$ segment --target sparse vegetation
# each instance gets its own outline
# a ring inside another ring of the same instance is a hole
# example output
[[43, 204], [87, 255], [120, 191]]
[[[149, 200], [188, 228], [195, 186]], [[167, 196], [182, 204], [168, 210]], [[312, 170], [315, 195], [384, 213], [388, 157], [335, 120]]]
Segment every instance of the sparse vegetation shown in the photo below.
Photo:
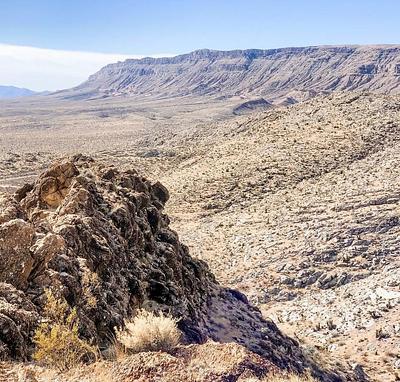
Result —
[[116, 328], [116, 335], [117, 339], [124, 347], [127, 352], [134, 352], [132, 353], [155, 351], [161, 351], [168, 352], [175, 348], [180, 342], [181, 335], [177, 325], [178, 321], [171, 316], [161, 313], [158, 315], [144, 310], [140, 310], [133, 320], [125, 322], [125, 328], [122, 329]]
[[44, 310], [44, 316], [48, 319], [41, 323], [35, 332], [34, 341], [36, 348], [34, 355], [34, 359], [43, 365], [55, 368], [62, 371], [67, 370], [85, 361], [96, 360], [98, 352], [95, 347], [80, 338], [78, 333], [79, 321], [77, 314], [76, 308], [70, 309], [68, 305], [64, 299], [55, 297], [51, 291], [46, 291], [46, 296], [47, 300]]

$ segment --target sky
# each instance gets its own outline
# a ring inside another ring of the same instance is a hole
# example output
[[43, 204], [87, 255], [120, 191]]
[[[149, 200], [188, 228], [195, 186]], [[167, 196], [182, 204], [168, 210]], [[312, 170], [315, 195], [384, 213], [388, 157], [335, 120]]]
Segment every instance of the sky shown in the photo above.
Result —
[[75, 86], [106, 64], [131, 57], [176, 55], [203, 48], [226, 50], [256, 48], [266, 49], [291, 46], [400, 43], [400, 0], [191, 0], [0, 0], [0, 85], [11, 85], [39, 90], [53, 90]]

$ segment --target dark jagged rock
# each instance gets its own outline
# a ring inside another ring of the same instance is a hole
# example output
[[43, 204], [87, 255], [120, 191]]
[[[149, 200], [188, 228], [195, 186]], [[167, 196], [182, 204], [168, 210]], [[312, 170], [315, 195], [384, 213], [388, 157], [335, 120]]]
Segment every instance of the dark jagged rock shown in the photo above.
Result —
[[28, 219], [12, 219], [0, 225], [0, 254], [0, 280], [30, 293], [39, 306], [44, 289], [55, 289], [64, 296], [70, 305], [78, 307], [82, 322], [82, 333], [87, 337], [94, 337], [101, 344], [105, 338], [110, 337], [115, 326], [122, 324], [122, 319], [131, 316], [136, 308], [147, 305], [153, 308], [171, 310], [175, 315], [186, 319], [187, 331], [200, 320], [203, 306], [215, 285], [215, 280], [204, 263], [189, 256], [187, 248], [179, 242], [177, 235], [167, 227], [169, 222], [162, 210], [168, 198], [168, 191], [159, 183], [153, 184], [137, 175], [135, 171], [121, 173], [114, 168], [98, 166], [88, 159], [80, 157], [56, 164], [38, 178], [31, 189], [14, 208], [22, 210]]

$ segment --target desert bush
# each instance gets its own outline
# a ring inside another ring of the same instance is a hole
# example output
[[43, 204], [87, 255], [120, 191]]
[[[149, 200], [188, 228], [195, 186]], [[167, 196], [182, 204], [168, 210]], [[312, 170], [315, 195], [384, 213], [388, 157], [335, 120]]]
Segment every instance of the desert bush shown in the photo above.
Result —
[[34, 359], [45, 366], [57, 368], [62, 371], [72, 368], [85, 361], [96, 360], [98, 352], [96, 348], [80, 338], [78, 333], [79, 321], [77, 314], [76, 308], [70, 309], [67, 303], [64, 299], [55, 297], [51, 291], [46, 291], [46, 304], [43, 313], [47, 320], [41, 323], [35, 331], [34, 340], [36, 347], [34, 355]]
[[126, 351], [135, 353], [153, 351], [161, 351], [168, 352], [174, 349], [180, 342], [181, 334], [177, 326], [177, 320], [170, 316], [162, 313], [158, 315], [141, 309], [132, 321], [126, 321], [123, 329], [116, 328], [116, 338], [124, 347]]

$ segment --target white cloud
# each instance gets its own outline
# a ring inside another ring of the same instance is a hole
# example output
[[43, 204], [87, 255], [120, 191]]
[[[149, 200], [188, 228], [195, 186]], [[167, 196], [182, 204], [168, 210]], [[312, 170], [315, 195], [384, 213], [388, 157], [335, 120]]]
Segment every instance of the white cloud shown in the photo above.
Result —
[[[27, 88], [38, 91], [49, 90], [56, 90], [73, 87], [86, 80], [88, 76], [92, 74], [105, 65], [130, 58], [140, 58], [145, 57], [140, 55], [129, 55], [74, 51], [70, 51], [47, 49], [32, 47], [0, 44], [0, 85], [10, 85]], [[153, 57], [168, 56], [172, 56], [169, 54], [152, 55]]]

